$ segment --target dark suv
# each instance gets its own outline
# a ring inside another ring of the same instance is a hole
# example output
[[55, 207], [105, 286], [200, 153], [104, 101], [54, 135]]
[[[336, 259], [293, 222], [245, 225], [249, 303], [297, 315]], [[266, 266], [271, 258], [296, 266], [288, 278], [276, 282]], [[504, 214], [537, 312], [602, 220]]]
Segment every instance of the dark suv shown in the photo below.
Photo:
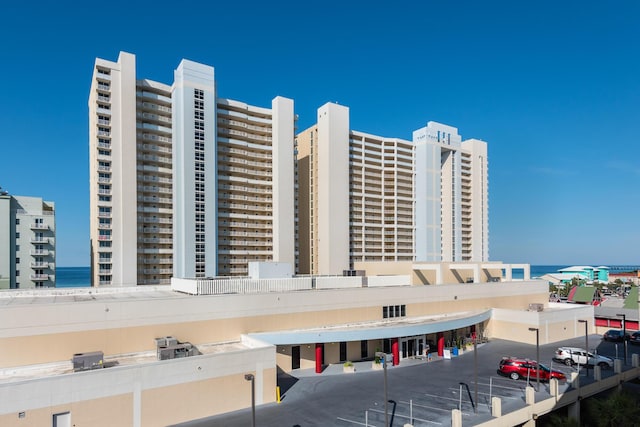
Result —
[[559, 371], [553, 370], [542, 364], [539, 364], [533, 360], [510, 357], [503, 357], [499, 364], [498, 374], [509, 377], [515, 380], [522, 378], [536, 379], [539, 374], [540, 380], [545, 381], [555, 378], [561, 381], [567, 380], [565, 374]]
[[623, 331], [621, 330], [612, 329], [607, 331], [603, 334], [603, 339], [606, 341], [622, 342], [625, 340], [629, 340], [630, 337], [629, 334], [623, 335]]

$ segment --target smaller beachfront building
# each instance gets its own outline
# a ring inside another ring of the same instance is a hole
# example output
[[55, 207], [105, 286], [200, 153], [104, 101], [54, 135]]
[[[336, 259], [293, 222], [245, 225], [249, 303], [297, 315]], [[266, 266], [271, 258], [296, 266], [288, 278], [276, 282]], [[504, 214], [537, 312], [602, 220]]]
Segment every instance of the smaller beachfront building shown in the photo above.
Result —
[[0, 289], [21, 289], [51, 287], [55, 287], [56, 267], [56, 245], [55, 204], [50, 201], [43, 201], [43, 198], [12, 195], [0, 188]]
[[591, 267], [593, 266], [571, 266], [558, 270], [558, 272], [566, 276], [572, 277], [567, 281], [571, 281], [571, 278], [576, 277], [582, 280], [585, 280], [589, 282], [595, 281], [598, 282], [608, 283], [609, 279], [609, 267], [605, 266]]

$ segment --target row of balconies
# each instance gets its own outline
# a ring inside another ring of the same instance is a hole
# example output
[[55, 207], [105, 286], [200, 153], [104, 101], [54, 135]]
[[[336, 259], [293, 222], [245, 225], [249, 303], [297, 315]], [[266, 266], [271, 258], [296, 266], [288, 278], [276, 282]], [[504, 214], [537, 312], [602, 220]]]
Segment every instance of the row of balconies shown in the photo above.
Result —
[[169, 194], [173, 194], [173, 191], [171, 187], [155, 186], [146, 186], [138, 185], [136, 189], [140, 192], [153, 193]]
[[268, 233], [255, 231], [250, 232], [246, 231], [238, 231], [227, 229], [221, 229], [218, 233], [219, 236], [226, 236], [249, 237], [272, 238], [272, 233]]
[[217, 186], [219, 190], [228, 190], [238, 192], [255, 193], [263, 195], [266, 193], [270, 194], [270, 191], [266, 191], [265, 187], [263, 185], [259, 186], [236, 185], [232, 184], [221, 184]]
[[144, 247], [142, 248], [138, 248], [138, 253], [145, 254], [160, 254], [173, 255], [173, 249], [171, 248], [150, 248]]
[[224, 194], [220, 193], [219, 196], [219, 200], [232, 200], [253, 201], [262, 203], [271, 204], [272, 202], [272, 197], [268, 196], [262, 197], [250, 196], [235, 194], [229, 193], [231, 194]]
[[172, 204], [173, 199], [171, 198], [164, 197], [150, 196], [138, 196], [137, 199], [138, 202], [153, 203]]
[[172, 184], [172, 180], [171, 178], [161, 177], [153, 175], [138, 175], [137, 177], [138, 181], [153, 182], [163, 183], [168, 184]]
[[271, 142], [273, 137], [269, 136], [258, 135], [251, 132], [247, 132], [233, 129], [225, 128], [220, 128], [219, 126], [218, 131], [219, 134], [228, 135], [245, 138], [245, 139], [258, 141], [265, 142]]
[[172, 154], [172, 148], [169, 146], [161, 146], [153, 144], [142, 144], [138, 143], [137, 145], [138, 151], [143, 151], [156, 152], [168, 154]]
[[138, 232], [140, 233], [167, 234], [172, 234], [172, 228], [170, 227], [138, 227]]
[[140, 223], [149, 223], [168, 224], [173, 224], [173, 220], [170, 218], [158, 217], [138, 216], [136, 220]]
[[273, 168], [270, 162], [260, 162], [249, 160], [243, 158], [237, 157], [232, 157], [224, 155], [219, 157], [218, 156], [219, 164], [226, 162], [232, 165], [239, 165], [252, 166], [263, 169], [270, 170]]
[[145, 102], [137, 102], [137, 107], [147, 109], [166, 112], [168, 113], [172, 113], [172, 109], [171, 108], [166, 106], [153, 103]]
[[232, 203], [224, 202], [218, 202], [218, 208], [226, 209], [230, 210], [251, 211], [265, 212], [267, 213], [271, 212], [271, 205], [262, 205], [250, 204], [238, 203], [230, 202]]
[[167, 136], [158, 135], [149, 133], [139, 133], [138, 132], [137, 137], [142, 139], [142, 140], [163, 142], [169, 144], [172, 142], [172, 138]]
[[157, 213], [157, 214], [170, 215], [174, 212], [173, 211], [171, 207], [166, 207], [160, 206], [162, 207], [155, 206], [157, 207], [149, 206], [138, 206], [137, 209], [138, 212]]
[[[243, 266], [246, 270], [248, 261], [265, 261], [270, 260], [271, 252], [266, 252], [260, 253], [256, 251], [241, 253], [238, 251], [234, 251], [234, 253], [224, 253], [228, 256], [224, 256], [219, 257], [219, 265], [237, 265]], [[248, 260], [247, 256], [252, 257]], [[230, 255], [236, 255], [234, 256], [229, 256]]]
[[173, 244], [173, 239], [171, 238], [145, 238], [141, 237], [137, 239], [138, 241], [139, 242], [147, 244]]
[[155, 259], [147, 258], [142, 258], [139, 262], [139, 263], [146, 264], [152, 264], [150, 265], [156, 264], [160, 265], [165, 264], [173, 264], [173, 262], [172, 258], [166, 258], [162, 257], [164, 258], [153, 258]]
[[237, 239], [231, 235], [231, 240], [225, 237], [219, 240], [219, 244], [224, 245], [228, 245], [232, 246], [243, 245], [254, 246], [258, 245], [261, 246], [268, 245], [272, 245], [272, 240], [269, 238], [262, 239], [258, 239], [253, 235], [248, 235], [249, 239]]
[[250, 176], [269, 177], [273, 176], [271, 170], [260, 170], [230, 166], [218, 165], [218, 172], [224, 171], [229, 172], [236, 172], [236, 173]]
[[165, 268], [163, 269], [146, 269], [138, 270], [138, 273], [142, 272], [142, 274], [149, 275], [162, 274], [171, 275], [174, 271], [170, 268]]
[[172, 120], [171, 116], [167, 116], [155, 114], [144, 112], [137, 112], [137, 116], [138, 118], [162, 123], [172, 124]]
[[260, 152], [256, 151], [250, 151], [246, 149], [236, 148], [230, 147], [224, 144], [218, 144], [218, 153], [227, 153], [236, 154], [241, 156], [245, 156], [248, 158], [260, 158], [268, 160], [272, 160], [272, 155], [269, 153]]
[[137, 164], [137, 170], [140, 171], [151, 172], [155, 173], [168, 175], [171, 176], [172, 174], [172, 169], [169, 167], [165, 167], [154, 165], [147, 165]]
[[137, 154], [137, 159], [140, 160], [147, 162], [153, 162], [158, 163], [162, 165], [172, 165], [172, 158], [170, 157], [159, 156], [155, 155], [143, 154]]
[[218, 118], [218, 128], [236, 128], [247, 129], [253, 131], [258, 134], [265, 135], [271, 135], [272, 131], [271, 126], [259, 126], [248, 124], [248, 123], [230, 119]]

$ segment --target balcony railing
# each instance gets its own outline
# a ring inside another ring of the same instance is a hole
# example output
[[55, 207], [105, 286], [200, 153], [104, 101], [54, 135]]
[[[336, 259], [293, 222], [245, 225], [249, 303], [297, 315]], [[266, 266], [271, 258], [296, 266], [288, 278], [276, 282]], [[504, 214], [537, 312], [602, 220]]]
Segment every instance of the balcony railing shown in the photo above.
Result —
[[45, 281], [49, 280], [49, 275], [47, 274], [32, 274], [31, 273], [30, 278], [32, 281]]
[[30, 265], [31, 268], [49, 268], [50, 266], [51, 265], [47, 262], [31, 262]]

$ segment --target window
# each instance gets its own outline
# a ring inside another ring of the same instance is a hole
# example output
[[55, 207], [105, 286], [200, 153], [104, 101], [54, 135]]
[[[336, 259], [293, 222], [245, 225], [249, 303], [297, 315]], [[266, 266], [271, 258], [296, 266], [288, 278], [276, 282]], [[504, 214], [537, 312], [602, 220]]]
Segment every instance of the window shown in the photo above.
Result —
[[20, 263], [20, 259], [21, 258], [17, 257], [15, 263], [18, 264]]
[[392, 305], [390, 306], [382, 306], [382, 312], [383, 318], [389, 318], [406, 317], [406, 305]]
[[16, 232], [15, 235], [16, 239], [19, 239], [20, 237], [20, 232]]
[[18, 218], [16, 218], [15, 223], [17, 225], [21, 224], [20, 223], [20, 219]]

